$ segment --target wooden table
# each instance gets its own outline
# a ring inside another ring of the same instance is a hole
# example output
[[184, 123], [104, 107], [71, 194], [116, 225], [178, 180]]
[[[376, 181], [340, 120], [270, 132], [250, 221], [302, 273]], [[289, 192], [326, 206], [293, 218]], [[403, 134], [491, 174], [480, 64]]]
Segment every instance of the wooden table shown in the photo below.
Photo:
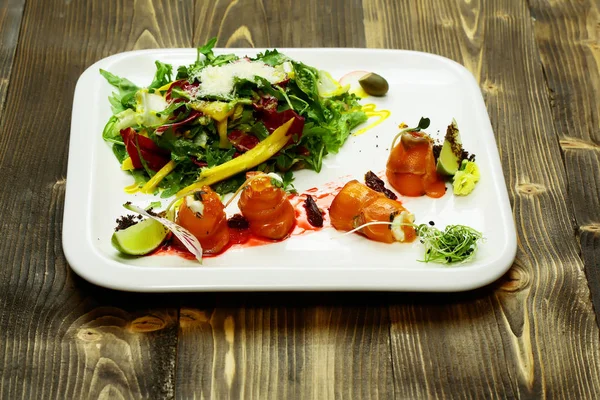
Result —
[[[600, 4], [593, 0], [501, 0], [441, 1], [350, 0], [118, 1], [0, 0], [0, 202], [2, 206], [0, 256], [0, 397], [8, 399], [77, 398], [256, 398], [260, 399], [461, 398], [600, 398], [600, 339], [594, 306], [600, 310]], [[154, 295], [122, 293], [94, 286], [73, 275], [62, 253], [61, 235], [71, 107], [76, 80], [86, 67], [106, 56], [126, 50], [159, 47], [193, 47], [218, 34], [220, 46], [295, 47], [330, 46], [414, 49], [440, 54], [464, 64], [479, 80], [496, 136], [518, 232], [518, 254], [512, 269], [498, 282], [473, 292], [454, 294], [361, 293], [278, 293]]]

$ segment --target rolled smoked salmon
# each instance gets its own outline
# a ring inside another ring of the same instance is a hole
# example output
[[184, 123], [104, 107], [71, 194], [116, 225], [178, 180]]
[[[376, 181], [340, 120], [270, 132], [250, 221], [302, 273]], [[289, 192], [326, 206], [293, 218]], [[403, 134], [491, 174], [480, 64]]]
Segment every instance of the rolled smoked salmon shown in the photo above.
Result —
[[203, 186], [201, 190], [185, 197], [178, 213], [177, 219], [177, 223], [191, 232], [198, 240], [203, 248], [203, 253], [208, 254], [213, 254], [218, 253], [229, 243], [229, 230], [227, 224], [227, 218], [219, 195], [211, 190], [209, 186]]
[[277, 240], [282, 239], [288, 235], [292, 229], [295, 223], [295, 212], [284, 190], [273, 185], [269, 176], [262, 176], [252, 179], [243, 191], [239, 200], [238, 205], [241, 213], [249, 221], [249, 228], [252, 233], [257, 236]]
[[407, 196], [419, 196], [426, 195], [430, 197], [437, 198], [443, 196], [446, 191], [446, 186], [442, 179], [437, 175], [433, 149], [433, 141], [428, 135], [422, 132], [409, 131], [402, 134], [401, 138], [391, 151], [386, 168], [386, 176], [391, 186], [402, 195]]
[[386, 222], [391, 224], [368, 225], [362, 228], [358, 232], [373, 240], [388, 243], [397, 241], [404, 242], [412, 242], [416, 237], [415, 229], [409, 225], [399, 225], [403, 223], [410, 224], [414, 221], [414, 216], [404, 208], [400, 202], [387, 198], [384, 194], [374, 191], [356, 180], [352, 180], [347, 183], [336, 196], [331, 205], [329, 212], [332, 225], [339, 230], [349, 231], [369, 222]]

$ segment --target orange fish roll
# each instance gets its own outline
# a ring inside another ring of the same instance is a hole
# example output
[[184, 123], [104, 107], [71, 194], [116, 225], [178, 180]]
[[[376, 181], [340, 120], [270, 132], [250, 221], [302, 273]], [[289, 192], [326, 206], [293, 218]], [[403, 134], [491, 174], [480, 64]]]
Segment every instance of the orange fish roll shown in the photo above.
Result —
[[331, 205], [329, 213], [332, 224], [337, 230], [349, 231], [369, 222], [384, 222], [392, 224], [376, 224], [363, 227], [358, 232], [373, 240], [388, 243], [396, 241], [409, 242], [416, 238], [416, 232], [412, 226], [402, 224], [412, 224], [414, 216], [404, 208], [400, 202], [390, 199], [353, 179], [346, 184], [336, 196]]
[[394, 147], [389, 156], [386, 168], [386, 176], [392, 187], [398, 191], [401, 195], [408, 196], [420, 196], [425, 195], [436, 198], [443, 196], [446, 191], [445, 185], [436, 172], [435, 160], [433, 154], [433, 143], [430, 137], [424, 133], [420, 132], [407, 132], [402, 135], [400, 140]]
[[227, 224], [227, 218], [219, 195], [211, 190], [209, 186], [203, 186], [201, 191], [185, 197], [178, 213], [177, 219], [177, 223], [191, 232], [198, 240], [203, 248], [203, 253], [208, 254], [213, 254], [218, 253], [229, 243], [229, 230]]
[[249, 221], [249, 228], [252, 233], [257, 236], [277, 240], [286, 237], [292, 229], [295, 223], [295, 212], [284, 190], [271, 184], [271, 178], [267, 176], [261, 176], [252, 180], [242, 192], [238, 205], [241, 213]]

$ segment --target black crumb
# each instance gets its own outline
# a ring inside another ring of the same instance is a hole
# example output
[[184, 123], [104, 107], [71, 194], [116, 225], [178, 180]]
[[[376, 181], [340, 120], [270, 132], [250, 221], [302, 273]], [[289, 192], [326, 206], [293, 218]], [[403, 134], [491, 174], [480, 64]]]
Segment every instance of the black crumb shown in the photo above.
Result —
[[136, 216], [131, 214], [127, 214], [129, 215], [122, 216], [116, 219], [117, 226], [115, 228], [115, 232], [117, 231], [126, 229], [131, 226], [135, 225], [139, 221], [136, 221]]
[[153, 207], [151, 207], [145, 211], [152, 216], [158, 216], [158, 214], [153, 211]]
[[435, 224], [434, 221], [429, 221], [429, 225], [432, 226], [436, 225]]
[[432, 150], [433, 152], [434, 160], [437, 164], [437, 161], [440, 155], [442, 147], [443, 146], [439, 144], [435, 144], [437, 145], [434, 145]]

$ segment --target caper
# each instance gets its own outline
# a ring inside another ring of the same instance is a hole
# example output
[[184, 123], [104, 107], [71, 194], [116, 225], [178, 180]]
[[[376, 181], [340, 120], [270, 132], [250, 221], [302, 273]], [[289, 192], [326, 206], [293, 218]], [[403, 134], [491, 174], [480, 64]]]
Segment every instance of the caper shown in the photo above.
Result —
[[387, 93], [389, 89], [389, 85], [385, 78], [375, 73], [369, 73], [359, 79], [359, 83], [365, 92], [370, 95], [377, 96], [383, 96]]

